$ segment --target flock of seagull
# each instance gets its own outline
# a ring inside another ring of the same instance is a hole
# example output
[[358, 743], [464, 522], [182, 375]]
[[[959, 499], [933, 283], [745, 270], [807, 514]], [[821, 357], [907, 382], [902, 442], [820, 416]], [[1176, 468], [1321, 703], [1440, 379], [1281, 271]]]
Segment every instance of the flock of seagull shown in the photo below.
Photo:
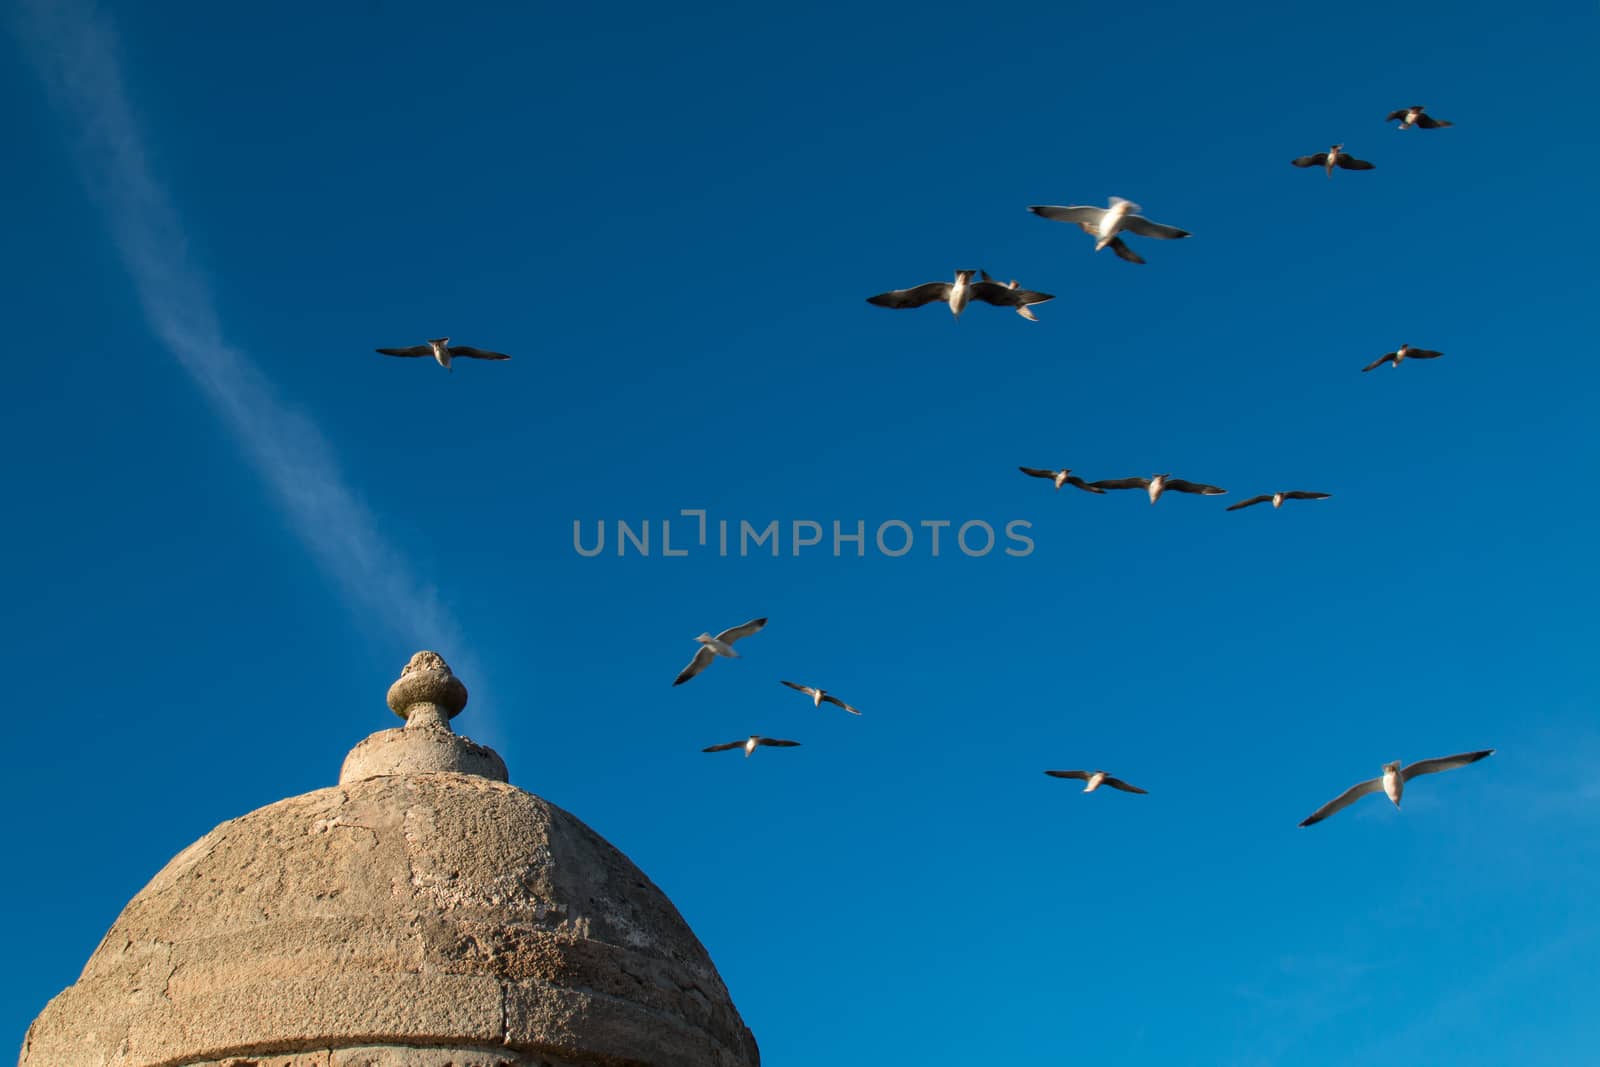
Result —
[[[1467, 766], [1494, 753], [1490, 749], [1419, 761], [1405, 766], [1398, 760], [1383, 765], [1381, 775], [1354, 785], [1299, 823], [1301, 827], [1313, 825], [1340, 811], [1362, 797], [1382, 790], [1398, 810], [1406, 783], [1414, 777]], [[672, 684], [678, 686], [698, 676], [718, 658], [743, 658], [732, 646], [734, 642], [762, 631], [769, 620], [763, 616], [715, 634], [703, 633], [695, 639], [700, 647]], [[1085, 781], [1083, 793], [1093, 793], [1103, 785], [1124, 792], [1145, 795], [1149, 792], [1101, 769], [1054, 769], [1043, 772], [1049, 777]], [[799, 748], [802, 742], [753, 734], [743, 739], [710, 745], [701, 750], [706, 753], [742, 750], [746, 760], [760, 747]], [[862, 715], [859, 709], [819, 687], [783, 680], [779, 683], [810, 698], [815, 708], [830, 703], [853, 715]], [[1278, 506], [1284, 498], [1322, 497], [1327, 494], [1296, 494], [1284, 493], [1261, 496], [1235, 506], [1242, 507], [1271, 500]], [[1053, 472], [1036, 472], [1045, 477]]]
[[[1028, 321], [1038, 321], [1031, 307], [1054, 299], [1053, 294], [1021, 288], [1015, 279], [1003, 284], [982, 270], [957, 270], [954, 281], [933, 281], [868, 297], [868, 304], [893, 309], [911, 309], [942, 302], [957, 320], [972, 301], [1011, 308]], [[1032, 205], [1027, 210], [1043, 218], [1075, 225], [1094, 240], [1094, 252], [1109, 248], [1119, 259], [1139, 265], [1147, 262], [1124, 241], [1124, 234], [1160, 240], [1190, 238], [1191, 232], [1143, 217], [1139, 205], [1121, 197], [1111, 197], [1106, 208], [1084, 205]], [[1492, 754], [1492, 748], [1403, 765], [1398, 760], [1383, 765], [1381, 775], [1352, 786], [1299, 823], [1302, 828], [1320, 822], [1363, 797], [1381, 790], [1398, 809], [1406, 783], [1414, 777], [1468, 766]], [[1225, 495], [1225, 488], [1173, 477], [1170, 473], [1088, 482], [1066, 469], [1018, 467], [1024, 475], [1051, 481], [1057, 491], [1067, 484], [1094, 495], [1117, 490], [1145, 490], [1152, 505], [1168, 492], [1210, 496]], [[732, 645], [761, 631], [769, 620], [763, 616], [713, 635], [704, 632], [695, 639], [701, 646], [672, 683], [676, 687], [698, 676], [719, 658], [742, 658]], [[450, 343], [444, 336], [413, 347], [377, 348], [378, 354], [406, 358], [430, 357], [448, 371], [454, 358], [504, 361], [511, 357], [503, 353]], [[1330, 178], [1334, 170], [1371, 171], [1376, 165], [1346, 153], [1341, 142], [1324, 151], [1290, 160], [1296, 168], [1322, 167]], [[1085, 781], [1084, 793], [1093, 793], [1102, 786], [1142, 796], [1148, 792], [1102, 770], [1045, 770], [1049, 777]], [[793, 748], [801, 742], [752, 734], [748, 738], [707, 746], [703, 753], [742, 750], [747, 759], [760, 747]], [[1393, 110], [1384, 121], [1399, 123], [1398, 129], [1440, 129], [1453, 123], [1431, 117], [1421, 105]], [[1256, 495], [1224, 509], [1232, 512], [1270, 501], [1275, 510], [1288, 500], [1323, 500], [1329, 493], [1294, 490]], [[1403, 344], [1362, 368], [1364, 373], [1388, 363], [1397, 368], [1407, 359], [1437, 359], [1443, 352]], [[781, 684], [810, 698], [817, 709], [829, 702], [856, 716], [861, 711], [821, 688], [785, 680]]]
[[[759, 632], [769, 620], [764, 616], [725, 630], [714, 636], [704, 632], [695, 639], [701, 646], [672, 684], [677, 687], [700, 674], [718, 657], [743, 658], [731, 647], [735, 641]], [[751, 735], [745, 739], [708, 746], [701, 751], [709, 753], [743, 748], [746, 759], [759, 747], [798, 747], [801, 742]], [[790, 681], [784, 680], [780, 683], [811, 698], [814, 707], [820, 708], [823, 703], [833, 704], [854, 715], [860, 715], [861, 711], [823, 689]]]
[[[1086, 482], [1068, 469], [1055, 470], [1040, 468], [1018, 467], [1026, 475], [1053, 481], [1057, 491], [1066, 483], [1090, 493], [1103, 494], [1106, 490], [1143, 489], [1147, 491], [1150, 503], [1154, 504], [1165, 492], [1170, 491], [1207, 496], [1224, 495], [1227, 491], [1221, 487], [1171, 477], [1171, 473], [1154, 475], [1149, 478], [1137, 477]], [[1295, 490], [1262, 494], [1230, 506], [1224, 510], [1233, 511], [1270, 501], [1275, 509], [1280, 508], [1285, 500], [1317, 500], [1330, 498], [1331, 494], [1323, 492]]]
[[[1016, 280], [1003, 285], [982, 270], [957, 270], [954, 282], [930, 282], [906, 289], [892, 290], [867, 298], [868, 304], [895, 309], [917, 308], [937, 302], [945, 304], [957, 320], [972, 300], [1015, 309], [1020, 316], [1038, 322], [1030, 307], [1054, 299], [1053, 294], [1021, 288]], [[1124, 261], [1142, 264], [1147, 262], [1121, 238], [1123, 233], [1163, 240], [1175, 240], [1193, 236], [1189, 231], [1142, 217], [1140, 205], [1114, 195], [1106, 208], [1082, 205], [1033, 205], [1027, 209], [1040, 217], [1073, 224], [1095, 239], [1094, 251], [1109, 248]], [[1143, 489], [1153, 505], [1168, 491], [1208, 496], [1225, 495], [1224, 488], [1172, 477], [1171, 473], [1089, 482], [1065, 469], [1018, 467], [1022, 474], [1053, 481], [1057, 491], [1067, 484], [1090, 493], [1101, 494], [1108, 490]], [[1330, 177], [1335, 167], [1353, 170], [1373, 170], [1376, 165], [1344, 153], [1344, 144], [1333, 144], [1328, 151], [1295, 158], [1291, 165], [1302, 168], [1322, 166]], [[1434, 129], [1452, 126], [1451, 122], [1431, 118], [1421, 104], [1395, 110], [1384, 121], [1399, 121], [1399, 129], [1412, 128]], [[1295, 490], [1258, 495], [1224, 509], [1232, 512], [1269, 501], [1276, 510], [1287, 500], [1318, 500], [1330, 498], [1330, 493]], [[1444, 353], [1402, 344], [1395, 350], [1384, 354], [1362, 368], [1363, 374], [1387, 363], [1397, 368], [1406, 359], [1435, 359]]]
[[[946, 304], [957, 321], [973, 300], [1012, 309], [1029, 321], [1039, 321], [1030, 306], [1054, 300], [1054, 294], [1021, 288], [1015, 279], [1004, 285], [982, 270], [957, 270], [952, 282], [934, 281], [908, 288], [887, 291], [867, 298], [868, 304], [893, 309], [912, 309], [935, 303]], [[1087, 205], [1030, 205], [1027, 210], [1046, 219], [1073, 224], [1095, 239], [1094, 251], [1110, 248], [1117, 257], [1137, 265], [1147, 262], [1123, 240], [1123, 233], [1161, 240], [1176, 240], [1193, 236], [1187, 229], [1155, 222], [1137, 213], [1142, 207], [1124, 198], [1112, 196], [1106, 208]], [[1324, 152], [1298, 157], [1289, 162], [1297, 168], [1323, 167], [1330, 178], [1335, 168], [1362, 171], [1375, 169], [1375, 164], [1344, 152], [1344, 144], [1338, 142]], [[1398, 129], [1416, 128], [1431, 129], [1450, 127], [1453, 123], [1428, 117], [1423, 106], [1417, 105], [1391, 111], [1385, 121], [1399, 121]], [[1403, 344], [1362, 368], [1364, 373], [1390, 362], [1396, 369], [1406, 358], [1435, 359], [1444, 353]]]

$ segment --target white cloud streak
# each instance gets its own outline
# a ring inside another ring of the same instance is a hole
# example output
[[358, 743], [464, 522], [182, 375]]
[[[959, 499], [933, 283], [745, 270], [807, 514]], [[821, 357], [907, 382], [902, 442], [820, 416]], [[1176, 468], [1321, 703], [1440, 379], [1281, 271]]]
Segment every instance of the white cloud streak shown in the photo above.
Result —
[[364, 621], [383, 624], [393, 635], [439, 650], [450, 660], [462, 646], [461, 632], [433, 588], [418, 580], [342, 475], [326, 440], [311, 419], [286, 405], [270, 381], [247, 356], [226, 342], [204, 272], [191, 261], [179, 212], [153, 173], [122, 73], [115, 33], [102, 13], [81, 0], [23, 0], [20, 26], [24, 43], [72, 135], [84, 181], [103, 212], [152, 330], [195, 380], [281, 503], [288, 522]]

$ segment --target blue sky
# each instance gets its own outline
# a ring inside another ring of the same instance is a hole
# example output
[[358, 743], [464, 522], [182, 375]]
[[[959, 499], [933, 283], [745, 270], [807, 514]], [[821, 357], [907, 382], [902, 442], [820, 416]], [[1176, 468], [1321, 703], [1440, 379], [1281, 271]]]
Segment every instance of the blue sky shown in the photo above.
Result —
[[[48, 998], [71, 982], [123, 904], [176, 852], [223, 819], [332, 782], [350, 745], [393, 722], [381, 696], [413, 650], [437, 647], [473, 690], [459, 729], [500, 749], [516, 783], [573, 811], [629, 854], [672, 898], [708, 947], [771, 1066], [952, 1060], [1055, 1064], [1113, 1055], [1123, 1064], [1585, 1063], [1600, 1049], [1600, 685], [1595, 682], [1595, 307], [1593, 4], [1020, 9], [866, 7], [525, 9], [377, 3], [285, 6], [271, 17], [195, 2], [116, 11], [30, 0], [8, 10], [0, 104], [14, 164], [0, 169], [11, 255], [0, 260], [11, 362], [1, 397], [10, 708], [1, 846], [18, 874], [0, 881], [0, 922], [15, 965], [0, 982], [0, 1028], [17, 1039]], [[747, 522], [1028, 521], [1031, 555], [851, 555], [578, 557], [572, 522], [669, 520], [685, 507]], [[1032, 325], [1001, 309], [883, 311], [863, 297], [978, 267], [1058, 295]], [[1126, 265], [1026, 204], [1101, 203], [1114, 194], [1196, 234], [1185, 242], [1135, 241], [1149, 265]], [[1496, 757], [1302, 831], [1295, 822], [1380, 764], [1485, 747]], [[1107, 478], [1166, 471], [1228, 487], [1225, 499], [1055, 493], [1019, 463]], [[697, 633], [770, 616], [734, 661], [671, 689]], [[443, 334], [516, 357], [443, 369], [370, 352]], [[1286, 162], [1337, 140], [1379, 169], [1324, 177]], [[1110, 768], [1151, 791], [1084, 795], [1042, 769]], [[1278, 487], [1332, 491], [1328, 502], [1224, 513], [1226, 503]], [[745, 760], [697, 751], [754, 731], [805, 742]], [[815, 711], [778, 679], [824, 684], [867, 712]], [[1418, 101], [1456, 128], [1396, 133], [1382, 115]], [[1363, 375], [1359, 367], [1405, 340], [1447, 356]]]

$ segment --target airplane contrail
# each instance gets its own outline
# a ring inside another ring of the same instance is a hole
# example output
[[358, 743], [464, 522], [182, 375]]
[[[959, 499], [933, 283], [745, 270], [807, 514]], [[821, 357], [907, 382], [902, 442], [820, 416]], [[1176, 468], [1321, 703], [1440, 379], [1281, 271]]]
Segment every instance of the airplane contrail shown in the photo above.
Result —
[[247, 356], [226, 341], [204, 271], [188, 257], [182, 221], [174, 203], [152, 171], [122, 75], [115, 33], [102, 13], [81, 0], [23, 0], [23, 40], [54, 101], [74, 133], [74, 147], [85, 183], [103, 213], [151, 328], [196, 382], [279, 500], [289, 524], [365, 622], [378, 622], [400, 637], [440, 651], [449, 661], [466, 660], [461, 630], [432, 587], [419, 580], [344, 478], [327, 441], [312, 420], [284, 403], [273, 384]]

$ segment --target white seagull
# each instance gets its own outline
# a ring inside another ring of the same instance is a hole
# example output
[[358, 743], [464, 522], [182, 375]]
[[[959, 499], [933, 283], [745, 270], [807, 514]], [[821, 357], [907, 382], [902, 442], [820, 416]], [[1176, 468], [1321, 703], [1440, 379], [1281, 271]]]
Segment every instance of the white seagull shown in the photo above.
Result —
[[1401, 362], [1408, 358], [1417, 359], [1432, 359], [1442, 356], [1442, 351], [1415, 348], [1407, 344], [1402, 344], [1397, 350], [1385, 354], [1363, 368], [1363, 373], [1373, 370], [1387, 362], [1392, 362], [1397, 369]]
[[1381, 776], [1355, 785], [1323, 806], [1298, 825], [1304, 827], [1317, 823], [1336, 813], [1362, 797], [1382, 789], [1398, 810], [1406, 782], [1417, 776], [1460, 768], [1490, 756], [1495, 751], [1491, 749], [1420, 761], [1401, 768], [1401, 761], [1386, 762]]
[[1149, 478], [1132, 478], [1105, 480], [1088, 483], [1089, 487], [1103, 490], [1144, 489], [1148, 491], [1150, 503], [1154, 504], [1166, 490], [1209, 496], [1226, 494], [1226, 490], [1215, 486], [1174, 478], [1169, 474], [1157, 474]]
[[[898, 309], [916, 308], [938, 301], [948, 305], [957, 320], [972, 299], [998, 306], [1012, 307], [1026, 313], [1028, 305], [1053, 300], [1054, 295], [1017, 288], [1014, 282], [1010, 287], [991, 280], [985, 273], [983, 281], [973, 282], [974, 270], [957, 270], [955, 282], [930, 282], [907, 289], [890, 291], [867, 298], [867, 302], [876, 306]], [[1023, 317], [1035, 319], [1030, 312]]]
[[812, 697], [815, 706], [819, 708], [822, 701], [837, 705], [851, 714], [860, 715], [860, 710], [821, 689], [788, 681], [781, 681], [783, 685]]
[[450, 346], [448, 337], [429, 339], [426, 344], [402, 348], [377, 348], [376, 353], [392, 356], [412, 358], [432, 356], [443, 367], [450, 371], [452, 358], [457, 357], [501, 361], [511, 359], [509, 355], [462, 345]]
[[701, 751], [709, 753], [743, 748], [746, 759], [760, 746], [777, 747], [797, 747], [801, 744], [796, 741], [769, 738], [751, 734], [746, 740], [729, 742], [706, 747]]
[[1317, 500], [1330, 498], [1331, 494], [1320, 492], [1296, 491], [1287, 491], [1256, 496], [1229, 506], [1224, 510], [1231, 511], [1243, 509], [1260, 503], [1270, 501], [1275, 509], [1280, 507], [1285, 500]]
[[765, 616], [724, 631], [714, 637], [707, 633], [700, 634], [696, 639], [702, 646], [673, 682], [674, 686], [684, 683], [703, 671], [716, 657], [742, 658], [731, 646], [733, 642], [761, 631], [768, 620]]
[[1104, 785], [1123, 791], [1139, 794], [1148, 794], [1146, 790], [1109, 775], [1101, 770], [1090, 771], [1078, 770], [1045, 770], [1045, 774], [1058, 778], [1082, 780], [1087, 783], [1083, 792], [1089, 793]]
[[1190, 237], [1191, 232], [1175, 227], [1157, 223], [1134, 213], [1141, 209], [1139, 205], [1119, 197], [1110, 197], [1110, 207], [1037, 205], [1029, 206], [1028, 210], [1044, 218], [1075, 224], [1096, 239], [1095, 252], [1110, 246], [1116, 255], [1130, 262], [1143, 263], [1143, 259], [1129, 249], [1119, 236], [1122, 231], [1145, 237], [1170, 240]]
[[1103, 494], [1105, 490], [1093, 486], [1079, 477], [1072, 475], [1070, 469], [1055, 470], [1023, 467], [1019, 466], [1019, 471], [1033, 477], [1051, 480], [1057, 490], [1068, 484], [1088, 492], [1098, 494]]

